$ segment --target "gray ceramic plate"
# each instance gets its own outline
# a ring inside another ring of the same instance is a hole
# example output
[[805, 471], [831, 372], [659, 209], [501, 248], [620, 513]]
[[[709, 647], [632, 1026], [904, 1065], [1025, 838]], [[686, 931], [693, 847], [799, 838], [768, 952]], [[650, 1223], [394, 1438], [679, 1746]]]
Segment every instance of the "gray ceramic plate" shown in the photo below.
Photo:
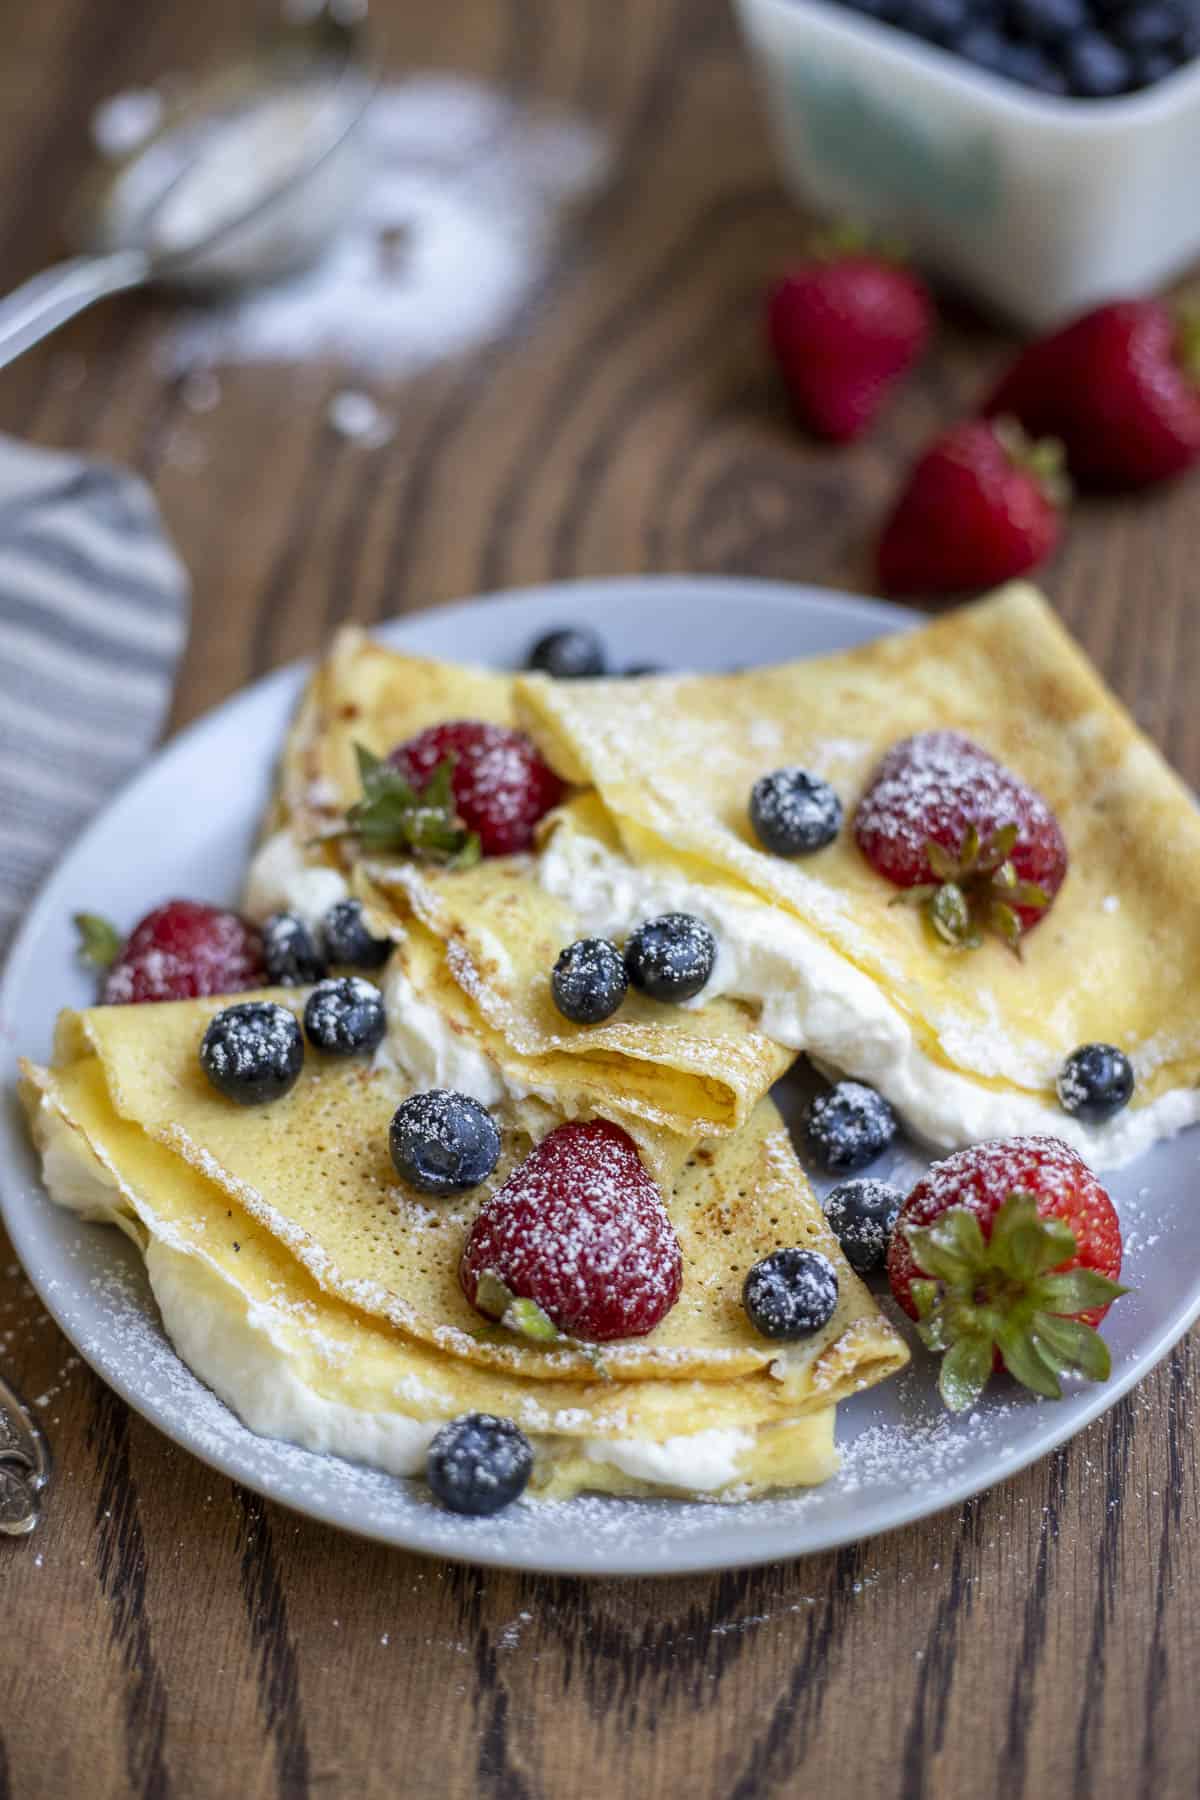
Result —
[[[734, 1506], [583, 1499], [555, 1506], [520, 1505], [491, 1521], [461, 1520], [435, 1508], [419, 1485], [256, 1437], [181, 1366], [161, 1332], [137, 1258], [114, 1229], [81, 1225], [45, 1199], [11, 1094], [16, 1054], [47, 1055], [57, 1007], [89, 1001], [89, 983], [73, 962], [72, 912], [84, 906], [131, 923], [152, 900], [177, 892], [220, 900], [235, 896], [268, 790], [271, 765], [303, 673], [289, 668], [235, 698], [175, 740], [95, 823], [55, 873], [25, 922], [0, 988], [0, 1053], [6, 1098], [0, 1179], [5, 1223], [30, 1279], [65, 1333], [101, 1376], [154, 1424], [207, 1463], [275, 1500], [345, 1529], [438, 1555], [524, 1569], [604, 1574], [674, 1573], [771, 1561], [858, 1540], [931, 1513], [1009, 1476], [1085, 1426], [1161, 1359], [1200, 1311], [1200, 1215], [1194, 1206], [1200, 1131], [1160, 1147], [1112, 1181], [1127, 1237], [1127, 1278], [1137, 1290], [1114, 1309], [1106, 1326], [1115, 1372], [1105, 1387], [1080, 1386], [1057, 1405], [1038, 1402], [1002, 1385], [967, 1419], [951, 1421], [939, 1408], [929, 1361], [920, 1355], [904, 1376], [839, 1408], [842, 1473], [820, 1490]], [[541, 630], [585, 617], [600, 627], [619, 660], [717, 669], [835, 650], [905, 626], [912, 616], [868, 601], [814, 590], [744, 581], [668, 578], [573, 584], [440, 610], [385, 629], [389, 642], [441, 656], [516, 666]], [[914, 1152], [895, 1157], [905, 1174], [921, 1165]]]

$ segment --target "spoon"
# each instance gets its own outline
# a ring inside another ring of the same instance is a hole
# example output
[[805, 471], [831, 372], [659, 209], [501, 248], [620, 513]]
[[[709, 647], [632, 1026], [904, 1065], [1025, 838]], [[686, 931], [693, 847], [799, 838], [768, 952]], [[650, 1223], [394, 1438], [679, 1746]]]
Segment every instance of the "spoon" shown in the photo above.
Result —
[[51, 1459], [45, 1438], [30, 1408], [4, 1379], [0, 1376], [0, 1534], [12, 1536], [26, 1535], [36, 1527], [40, 1517], [40, 1494], [50, 1479]]
[[361, 8], [326, 0], [299, 25], [285, 26], [256, 57], [197, 81], [170, 107], [156, 131], [115, 168], [95, 174], [85, 188], [73, 234], [86, 249], [32, 277], [0, 302], [0, 368], [102, 297], [150, 283], [207, 291], [268, 281], [309, 265], [324, 251], [346, 213], [360, 171], [357, 129], [376, 85], [361, 54]]

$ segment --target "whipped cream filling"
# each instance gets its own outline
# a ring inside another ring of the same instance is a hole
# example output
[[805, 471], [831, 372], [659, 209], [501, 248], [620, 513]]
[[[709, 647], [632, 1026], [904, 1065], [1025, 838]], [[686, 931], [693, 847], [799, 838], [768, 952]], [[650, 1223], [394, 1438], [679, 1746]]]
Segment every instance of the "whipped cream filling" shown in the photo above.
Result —
[[247, 875], [243, 904], [247, 915], [259, 923], [275, 912], [288, 912], [300, 917], [311, 930], [316, 929], [331, 906], [350, 895], [348, 884], [340, 872], [326, 865], [307, 862], [302, 849], [291, 832], [285, 828], [275, 833], [261, 844], [252, 858]]
[[[429, 1445], [446, 1418], [421, 1418], [402, 1411], [370, 1411], [329, 1398], [301, 1378], [270, 1301], [254, 1302], [196, 1252], [181, 1250], [152, 1233], [144, 1244], [147, 1271], [165, 1330], [181, 1359], [255, 1433], [408, 1477], [423, 1474]], [[693, 1493], [712, 1493], [739, 1480], [741, 1459], [756, 1443], [752, 1433], [735, 1429], [710, 1429], [657, 1441], [628, 1438], [566, 1438], [561, 1435], [530, 1433], [536, 1456], [571, 1450], [649, 1484]], [[142, 1242], [144, 1235], [133, 1223], [132, 1210], [113, 1175], [55, 1108], [42, 1099], [37, 1131], [46, 1188], [55, 1203], [87, 1219], [115, 1223]]]
[[719, 951], [711, 979], [693, 1006], [723, 994], [757, 1007], [762, 1031], [783, 1046], [808, 1053], [815, 1062], [867, 1083], [885, 1095], [914, 1134], [937, 1149], [954, 1149], [1001, 1136], [1051, 1134], [1066, 1141], [1098, 1169], [1117, 1168], [1200, 1118], [1200, 1088], [1173, 1089], [1145, 1105], [1130, 1107], [1102, 1126], [1085, 1126], [1053, 1103], [1017, 1090], [999, 1091], [931, 1059], [918, 1045], [907, 1019], [875, 982], [781, 909], [730, 886], [696, 884], [667, 864], [636, 865], [595, 838], [562, 828], [551, 835], [536, 865], [541, 885], [574, 908], [585, 931], [621, 942], [641, 921], [665, 912], [683, 911], [704, 919], [716, 936]]
[[521, 1099], [525, 1095], [511, 1085], [498, 1064], [464, 1034], [455, 1030], [445, 1013], [417, 993], [405, 969], [394, 958], [382, 981], [388, 1032], [376, 1053], [376, 1065], [401, 1072], [417, 1089], [448, 1089], [467, 1095], [488, 1109], [508, 1098]]

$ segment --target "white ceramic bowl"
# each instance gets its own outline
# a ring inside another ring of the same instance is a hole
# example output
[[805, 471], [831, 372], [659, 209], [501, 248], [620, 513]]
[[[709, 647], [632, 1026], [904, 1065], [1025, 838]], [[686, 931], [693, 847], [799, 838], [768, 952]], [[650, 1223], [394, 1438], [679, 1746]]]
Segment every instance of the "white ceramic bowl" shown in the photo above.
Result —
[[1026, 91], [898, 30], [820, 0], [734, 0], [742, 28], [759, 71], [784, 177], [805, 203], [902, 236], [921, 260], [1022, 324], [1043, 328], [1102, 298], [1152, 290], [1200, 254], [1200, 60], [1142, 93], [1109, 101], [1057, 100]]

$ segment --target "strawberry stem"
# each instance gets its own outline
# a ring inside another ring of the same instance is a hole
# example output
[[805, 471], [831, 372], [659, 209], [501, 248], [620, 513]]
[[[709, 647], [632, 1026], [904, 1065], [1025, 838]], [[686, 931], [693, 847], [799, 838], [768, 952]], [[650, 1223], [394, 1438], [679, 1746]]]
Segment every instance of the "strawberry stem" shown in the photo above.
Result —
[[1070, 503], [1072, 492], [1067, 472], [1065, 447], [1059, 439], [1051, 437], [1032, 439], [1015, 417], [1003, 414], [992, 421], [993, 432], [1011, 462], [1028, 473], [1037, 483], [1048, 502], [1061, 511]]
[[1178, 362], [1193, 381], [1200, 383], [1200, 297], [1193, 297], [1179, 303], [1175, 310], [1176, 332], [1175, 355]]
[[891, 903], [920, 906], [938, 939], [956, 949], [979, 949], [986, 930], [1001, 938], [1019, 959], [1024, 928], [1018, 907], [1040, 912], [1050, 904], [1050, 896], [1038, 885], [1021, 881], [1010, 858], [1020, 830], [1011, 822], [997, 829], [984, 844], [974, 824], [966, 829], [957, 857], [933, 839], [925, 841], [925, 855], [935, 880], [902, 891]]
[[77, 954], [80, 960], [101, 971], [109, 969], [119, 956], [124, 946], [124, 939], [116, 927], [103, 916], [92, 913], [81, 912], [73, 915], [73, 922], [79, 935]]
[[943, 1354], [938, 1386], [947, 1409], [958, 1413], [975, 1404], [984, 1390], [998, 1350], [1006, 1369], [1028, 1389], [1048, 1399], [1062, 1398], [1061, 1378], [1069, 1373], [1105, 1381], [1111, 1370], [1110, 1353], [1098, 1331], [1076, 1315], [1106, 1306], [1128, 1290], [1092, 1269], [1062, 1267], [1078, 1254], [1075, 1233], [1063, 1220], [1040, 1216], [1034, 1195], [1015, 1189], [995, 1214], [990, 1238], [985, 1238], [977, 1216], [966, 1207], [950, 1207], [930, 1227], [907, 1226], [906, 1237], [922, 1276], [912, 1282], [910, 1292], [918, 1314], [918, 1334], [929, 1349]]

